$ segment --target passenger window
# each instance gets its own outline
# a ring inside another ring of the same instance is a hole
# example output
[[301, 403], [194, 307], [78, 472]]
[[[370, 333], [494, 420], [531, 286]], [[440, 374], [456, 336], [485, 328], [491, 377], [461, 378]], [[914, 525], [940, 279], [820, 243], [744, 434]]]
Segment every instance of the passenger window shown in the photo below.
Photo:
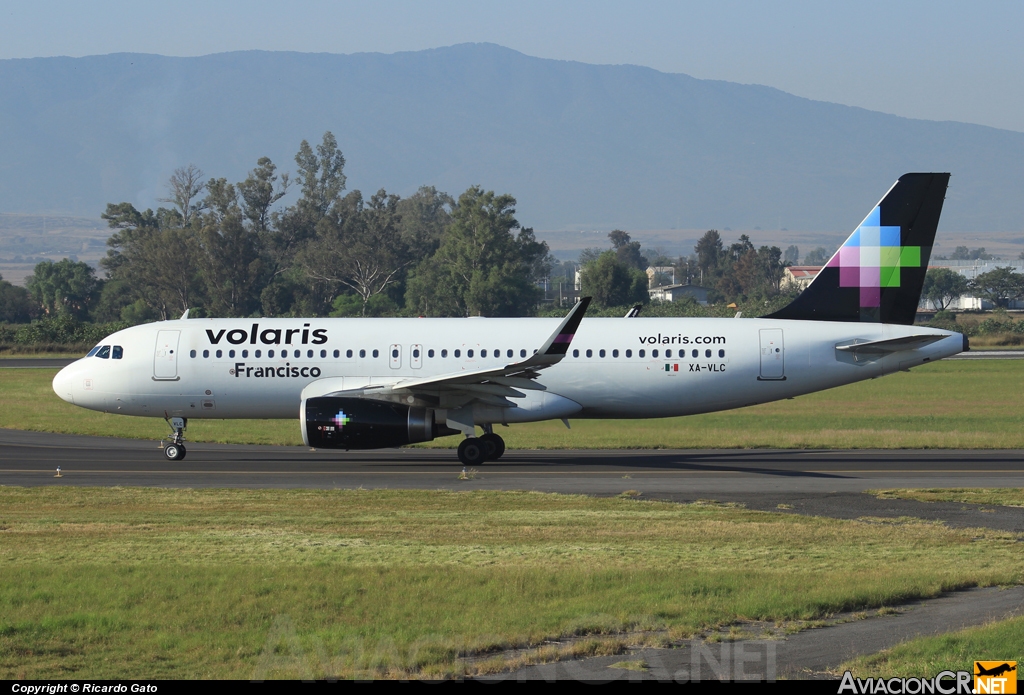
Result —
[[474, 354], [474, 350], [473, 349], [469, 349], [468, 351], [467, 349], [467, 357], [469, 358], [473, 358]]
[[336, 350], [333, 351], [333, 357], [335, 358], [339, 358], [340, 356], [340, 351], [336, 349]]
[[612, 356], [616, 358], [619, 357], [619, 351], [616, 349], [615, 348], [612, 352]]
[[638, 357], [643, 358], [645, 357], [646, 351], [642, 349], [638, 351]]
[[234, 358], [236, 354], [234, 349], [230, 350], [229, 351], [229, 356], [230, 358]]
[[261, 356], [261, 350], [257, 349], [254, 353], [255, 358], [260, 358]]
[[413, 357], [415, 358], [419, 358], [420, 356], [420, 350], [418, 349], [414, 349], [413, 352]]
[[447, 351], [446, 349], [442, 349], [440, 354], [442, 358], [446, 358], [447, 356]]
[[514, 355], [514, 351], [510, 349], [508, 349], [507, 352], [507, 356], [508, 358], [512, 358]]
[[487, 358], [487, 351], [488, 350], [485, 349], [481, 350], [481, 357], [485, 358], [486, 356]]
[[659, 352], [656, 348], [655, 350], [652, 350], [652, 356], [653, 358], [657, 358], [659, 356]]
[[671, 358], [672, 356], [672, 351], [671, 349], [667, 349], [665, 353], [666, 358]]
[[[96, 355], [99, 350], [100, 350], [101, 346], [96, 346], [90, 350], [86, 357], [90, 357]], [[193, 357], [194, 355], [194, 350], [193, 352]]]
[[190, 356], [191, 358], [195, 358], [197, 354], [196, 349], [195, 351], [194, 349], [190, 351]]
[[692, 352], [692, 356], [693, 358], [697, 358], [699, 356], [699, 352], [697, 349], [693, 349]]
[[434, 349], [429, 349], [427, 354], [429, 358], [434, 358], [435, 354], [435, 353]]
[[113, 346], [112, 359], [122, 359], [123, 355], [123, 350], [122, 346]]
[[379, 356], [379, 350], [375, 349], [372, 352], [373, 359], [374, 358], [378, 358]]
[[599, 352], [599, 356], [603, 358], [606, 356], [606, 351], [603, 349], [602, 348]]
[[273, 350], [268, 350], [267, 354], [269, 358], [273, 358], [275, 354], [275, 351]]
[[521, 349], [520, 352], [520, 357], [526, 358], [527, 353], [525, 349]]
[[366, 357], [366, 353], [365, 349], [360, 349], [359, 353], [359, 357], [361, 358], [365, 358]]
[[98, 352], [97, 352], [96, 356], [102, 359], [109, 359], [110, 353], [110, 346], [102, 346]]
[[593, 356], [593, 352], [591, 349], [587, 349], [586, 352], [586, 357], [590, 358]]
[[461, 355], [461, 353], [459, 349], [455, 349], [453, 353], [455, 358], [459, 358]]
[[346, 352], [346, 357], [348, 358], [352, 358], [353, 356], [353, 351], [350, 349], [349, 348]]
[[709, 358], [712, 356], [712, 350], [710, 349], [706, 349], [705, 354], [706, 357]]
[[393, 349], [391, 353], [391, 357], [394, 358], [398, 358], [399, 354], [399, 353], [398, 349]]
[[217, 358], [221, 358], [223, 355], [223, 354], [222, 350], [218, 349], [217, 351], [216, 349], [216, 356]]
[[244, 358], [247, 358], [248, 356], [248, 350], [246, 349], [247, 350], [242, 350], [241, 356]]
[[625, 357], [629, 358], [632, 357], [632, 353], [631, 349], [627, 349], [625, 352]]
[[720, 358], [724, 358], [725, 356], [725, 351], [724, 349], [720, 349], [718, 352], [718, 355]]
[[205, 358], [209, 358], [210, 352], [209, 354], [209, 350], [204, 350], [203, 353], [203, 357]]
[[574, 349], [573, 352], [573, 356], [574, 358], [578, 358], [579, 356], [579, 351], [578, 349]]

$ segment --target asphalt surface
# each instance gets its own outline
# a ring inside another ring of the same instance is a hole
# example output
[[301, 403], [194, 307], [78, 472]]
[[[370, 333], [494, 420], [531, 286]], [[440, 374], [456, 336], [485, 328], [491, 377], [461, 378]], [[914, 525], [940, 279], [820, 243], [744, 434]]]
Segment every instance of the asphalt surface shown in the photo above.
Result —
[[[778, 678], [836, 678], [836, 668], [846, 661], [859, 656], [878, 652], [913, 638], [936, 635], [1024, 614], [1024, 586], [1004, 588], [987, 588], [956, 592], [935, 599], [903, 605], [895, 614], [878, 615], [876, 611], [866, 617], [849, 614], [838, 616], [839, 624], [806, 630], [781, 639], [710, 642], [703, 639], [687, 640], [667, 649], [638, 649], [626, 654], [535, 665], [497, 676], [494, 680], [558, 680], [617, 681], [651, 680], [685, 682], [712, 680], [774, 680]], [[648, 669], [639, 671], [610, 668], [613, 664], [643, 660]], [[735, 626], [747, 633], [757, 634], [772, 627], [768, 624], [745, 623]]]
[[[1013, 450], [952, 451], [948, 450], [676, 450], [624, 451], [606, 450], [508, 451], [500, 461], [485, 464], [470, 472], [471, 480], [459, 480], [462, 470], [453, 450], [421, 449], [389, 449], [363, 452], [315, 451], [300, 447], [188, 444], [185, 461], [166, 461], [157, 442], [0, 430], [0, 484], [26, 486], [44, 485], [269, 488], [364, 488], [526, 490], [604, 496], [637, 490], [642, 498], [687, 502], [703, 499], [741, 503], [750, 508], [846, 518], [910, 516], [938, 520], [960, 527], [984, 527], [1024, 532], [1024, 509], [878, 499], [862, 491], [881, 488], [964, 487], [1024, 487], [1024, 452]], [[59, 465], [62, 477], [54, 477]]]

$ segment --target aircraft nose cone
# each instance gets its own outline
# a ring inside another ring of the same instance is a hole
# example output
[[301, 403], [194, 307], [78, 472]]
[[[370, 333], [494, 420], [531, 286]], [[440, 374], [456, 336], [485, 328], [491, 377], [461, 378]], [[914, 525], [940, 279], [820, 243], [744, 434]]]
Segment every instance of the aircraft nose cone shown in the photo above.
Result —
[[73, 378], [69, 368], [67, 366], [57, 373], [53, 380], [52, 385], [54, 391], [59, 397], [68, 402], [74, 404], [72, 389]]

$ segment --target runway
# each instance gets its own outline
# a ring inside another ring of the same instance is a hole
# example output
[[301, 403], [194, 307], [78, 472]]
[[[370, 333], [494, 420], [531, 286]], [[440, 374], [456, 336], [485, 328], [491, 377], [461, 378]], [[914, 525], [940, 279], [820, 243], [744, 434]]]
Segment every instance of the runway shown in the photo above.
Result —
[[[636, 489], [648, 494], [697, 495], [776, 492], [783, 493], [857, 492], [880, 487], [1024, 487], [1024, 452], [1000, 450], [598, 450], [508, 451], [501, 461], [480, 465], [472, 480], [458, 480], [462, 469], [453, 450], [407, 448], [351, 452], [285, 447], [189, 443], [186, 460], [167, 462], [155, 441], [132, 440], [0, 430], [0, 483], [11, 485], [103, 485], [182, 487], [244, 487], [509, 489], [606, 495]], [[62, 478], [54, 478], [56, 467], [61, 466]]]

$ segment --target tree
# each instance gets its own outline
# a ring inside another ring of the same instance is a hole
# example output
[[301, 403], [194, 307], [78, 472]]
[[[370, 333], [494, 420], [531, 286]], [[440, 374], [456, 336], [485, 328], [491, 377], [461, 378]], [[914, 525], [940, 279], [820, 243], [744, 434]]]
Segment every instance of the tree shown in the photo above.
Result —
[[31, 306], [28, 292], [25, 288], [16, 286], [0, 277], [0, 322], [7, 323], [21, 323], [28, 322], [31, 317]]
[[960, 274], [946, 268], [929, 268], [927, 272], [923, 283], [922, 296], [933, 303], [939, 311], [945, 311], [952, 301], [968, 292], [968, 280]]
[[43, 261], [35, 266], [33, 274], [26, 279], [26, 287], [47, 315], [53, 316], [62, 313], [66, 313], [79, 320], [86, 319], [90, 305], [98, 288], [93, 269], [86, 263], [63, 259], [57, 262]]
[[955, 248], [953, 253], [949, 255], [949, 260], [991, 260], [993, 256], [987, 253], [985, 248], [981, 247], [974, 249], [970, 249], [966, 246], [959, 246]]
[[204, 175], [202, 171], [192, 163], [184, 167], [180, 167], [174, 171], [168, 182], [167, 186], [170, 194], [168, 198], [160, 198], [160, 202], [172, 203], [177, 209], [182, 219], [181, 226], [188, 227], [195, 216], [203, 210], [205, 204], [201, 201], [194, 203], [207, 185], [202, 180]]
[[269, 248], [275, 265], [274, 275], [284, 272], [292, 265], [295, 255], [307, 241], [316, 235], [318, 225], [325, 219], [332, 208], [341, 204], [346, 183], [344, 171], [345, 160], [332, 133], [327, 131], [315, 151], [306, 140], [302, 141], [298, 152], [295, 156], [298, 172], [297, 178], [302, 193], [296, 204], [285, 209], [282, 213], [274, 215], [275, 233], [270, 237]]
[[340, 284], [352, 290], [361, 300], [361, 315], [365, 316], [374, 297], [384, 292], [399, 279], [401, 272], [415, 260], [407, 251], [403, 243], [400, 228], [401, 217], [397, 212], [399, 197], [380, 189], [365, 206], [358, 190], [346, 197], [344, 210], [338, 208], [318, 226], [317, 236], [297, 258], [309, 277], [332, 284]]
[[613, 249], [620, 262], [640, 270], [645, 270], [648, 266], [647, 260], [645, 259], [640, 250], [641, 246], [640, 242], [632, 241], [629, 234], [621, 230], [613, 230], [608, 236], [612, 243]]
[[281, 174], [279, 186], [277, 182], [276, 167], [268, 157], [260, 157], [256, 166], [244, 181], [238, 184], [237, 188], [242, 198], [242, 212], [258, 234], [266, 234], [270, 220], [270, 210], [274, 203], [286, 195], [290, 182], [288, 173]]
[[397, 210], [400, 217], [400, 230], [402, 241], [415, 258], [425, 258], [434, 254], [440, 245], [445, 229], [451, 221], [451, 211], [455, 204], [454, 199], [446, 193], [438, 191], [434, 186], [422, 186], [413, 195], [398, 201]]
[[444, 316], [520, 316], [534, 313], [542, 292], [535, 284], [537, 270], [548, 257], [548, 244], [536, 240], [532, 229], [521, 227], [515, 217], [515, 198], [506, 194], [500, 196], [474, 185], [461, 195], [452, 213], [452, 220], [434, 257], [420, 263], [408, 284], [406, 304], [419, 313]]
[[827, 249], [819, 246], [810, 251], [804, 258], [803, 263], [804, 265], [815, 266], [820, 266], [825, 264], [831, 257], [831, 255]]
[[998, 267], [993, 270], [979, 275], [969, 283], [970, 290], [980, 298], [989, 300], [1000, 307], [1004, 307], [1012, 300], [1018, 299], [1024, 296], [1024, 275], [1016, 273], [1012, 267]]
[[800, 257], [798, 245], [790, 245], [785, 251], [783, 259], [787, 265], [795, 265], [799, 263]]
[[649, 302], [648, 281], [646, 273], [636, 267], [623, 262], [614, 251], [606, 251], [582, 269], [581, 274], [582, 293], [593, 297], [596, 304], [602, 307], [623, 306]]
[[717, 275], [719, 267], [724, 255], [724, 249], [720, 234], [717, 230], [708, 230], [701, 238], [695, 246], [695, 253], [697, 257], [697, 267], [700, 273], [702, 283], [709, 283]]
[[249, 315], [258, 309], [260, 295], [265, 284], [267, 267], [262, 254], [262, 238], [255, 224], [246, 227], [242, 208], [238, 204], [237, 189], [223, 178], [210, 180], [206, 185], [207, 195], [204, 206], [211, 212], [202, 217], [202, 231], [196, 238], [198, 259], [204, 276], [210, 315], [239, 317]]
[[297, 207], [314, 225], [326, 216], [331, 207], [340, 199], [341, 193], [345, 189], [346, 179], [344, 172], [345, 159], [338, 147], [336, 139], [330, 131], [325, 131], [321, 144], [317, 146], [315, 155], [307, 140], [303, 140], [295, 159], [297, 166], [302, 195]]

